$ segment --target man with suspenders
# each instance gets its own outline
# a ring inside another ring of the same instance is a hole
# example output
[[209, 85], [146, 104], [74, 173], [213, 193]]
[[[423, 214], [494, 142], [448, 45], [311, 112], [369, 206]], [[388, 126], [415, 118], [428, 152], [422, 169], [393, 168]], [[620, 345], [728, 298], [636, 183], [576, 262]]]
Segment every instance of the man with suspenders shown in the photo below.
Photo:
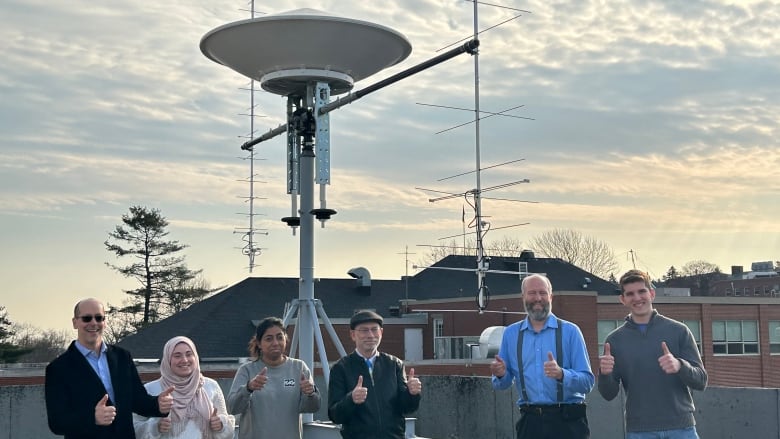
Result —
[[527, 318], [508, 326], [504, 332], [499, 353], [491, 364], [492, 382], [494, 389], [501, 390], [509, 388], [514, 381], [520, 396], [517, 402], [522, 416], [517, 424], [517, 439], [588, 439], [590, 435], [586, 413], [585, 396], [592, 390], [595, 381], [582, 333], [575, 324], [558, 318], [551, 312], [553, 294], [550, 280], [542, 274], [533, 274], [523, 279], [521, 287]]

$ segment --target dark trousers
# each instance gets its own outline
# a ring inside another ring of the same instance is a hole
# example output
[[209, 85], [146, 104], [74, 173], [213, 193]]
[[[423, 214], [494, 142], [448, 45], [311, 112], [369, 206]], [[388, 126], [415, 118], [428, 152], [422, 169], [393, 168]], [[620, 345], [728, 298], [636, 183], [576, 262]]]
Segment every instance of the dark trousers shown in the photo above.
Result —
[[590, 439], [590, 433], [584, 404], [570, 404], [560, 406], [546, 407], [532, 406], [521, 408], [522, 415], [516, 426], [517, 434], [517, 439]]

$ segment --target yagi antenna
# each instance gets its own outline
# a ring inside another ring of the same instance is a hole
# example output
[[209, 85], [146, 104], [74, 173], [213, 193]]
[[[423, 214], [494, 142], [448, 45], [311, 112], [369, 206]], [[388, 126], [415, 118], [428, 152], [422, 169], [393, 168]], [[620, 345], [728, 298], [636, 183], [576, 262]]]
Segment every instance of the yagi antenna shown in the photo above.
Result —
[[[471, 194], [475, 194], [477, 190], [473, 189], [465, 192], [455, 193], [440, 191], [418, 187], [415, 187], [415, 189], [431, 192], [440, 193], [446, 195], [435, 198], [429, 198], [428, 202], [435, 202], [455, 198], [459, 198]], [[530, 183], [530, 179], [524, 179], [480, 189], [481, 194], [482, 193], [494, 190], [503, 189], [516, 185], [526, 183]], [[501, 199], [505, 201], [513, 201], [529, 203], [538, 203], [534, 201], [517, 200]], [[439, 181], [448, 179], [453, 177], [446, 177], [448, 178], [440, 179]], [[481, 197], [484, 199], [488, 199], [488, 197]], [[460, 175], [468, 174], [467, 172]]]
[[[512, 228], [531, 224], [528, 222], [524, 222], [526, 223], [520, 223], [499, 227], [491, 227], [487, 230], [499, 230], [508, 228]], [[438, 238], [440, 240], [452, 239], [453, 238], [466, 236], [468, 234], [463, 233], [444, 237]]]
[[[480, 139], [480, 121], [495, 116], [506, 116], [532, 120], [532, 118], [526, 118], [505, 114], [510, 111], [522, 107], [521, 105], [497, 112], [485, 112], [480, 109], [479, 53], [474, 55], [474, 108], [471, 110], [455, 107], [438, 106], [445, 108], [469, 111], [473, 111], [474, 115], [473, 120], [436, 132], [440, 134], [473, 123], [475, 130], [475, 171], [463, 173], [445, 178], [440, 181], [473, 173], [476, 178], [476, 188], [465, 192], [455, 193], [444, 192], [442, 196], [435, 198], [429, 198], [429, 202], [434, 202], [463, 197], [474, 211], [474, 218], [468, 226], [475, 229], [476, 245], [476, 269], [468, 269], [441, 267], [424, 267], [424, 268], [447, 269], [462, 271], [471, 271], [476, 273], [478, 293], [476, 299], [478, 313], [484, 313], [489, 303], [489, 290], [486, 284], [485, 277], [488, 272], [497, 272], [489, 270], [489, 257], [485, 254], [484, 237], [490, 229], [490, 223], [486, 222], [482, 212], [483, 193], [488, 191], [497, 190], [524, 183], [529, 183], [531, 180], [525, 179], [486, 188], [482, 188], [481, 175], [482, 169], [481, 162]], [[470, 0], [473, 4], [473, 34], [472, 38], [476, 40], [479, 34], [519, 18], [522, 14], [517, 15], [509, 19], [481, 31], [479, 29], [479, 0]], [[465, 245], [465, 206], [464, 208], [464, 231], [462, 235], [454, 235], [450, 237], [463, 236]], [[515, 9], [487, 3], [481, 3], [489, 6]], [[523, 223], [504, 227], [514, 227], [527, 224]], [[505, 164], [514, 163], [523, 159], [503, 163]], [[484, 169], [502, 166], [498, 164]], [[417, 188], [431, 192], [438, 192], [432, 190]], [[504, 201], [521, 201], [504, 199]], [[529, 11], [517, 10], [524, 13]], [[519, 272], [510, 272], [515, 274]]]
[[[516, 11], [517, 12], [526, 13], [530, 14], [531, 12], [526, 10], [495, 4], [470, 0], [466, 0], [475, 4], [474, 8], [476, 11], [477, 4], [481, 4], [498, 8]], [[523, 16], [523, 14], [518, 14], [518, 15], [489, 27], [478, 32], [475, 25], [474, 39], [480, 34], [483, 33], [507, 23]], [[450, 44], [442, 48], [437, 50], [437, 52], [443, 50], [459, 43], [472, 37], [467, 37], [456, 42]]]
[[[535, 119], [527, 117], [503, 114], [512, 110], [523, 107], [525, 105], [519, 105], [496, 113], [492, 112], [486, 112], [484, 111], [480, 112], [489, 115], [482, 117], [477, 117], [476, 119], [453, 126], [449, 128], [444, 129], [437, 132], [434, 134], [441, 134], [464, 126], [495, 116], [501, 116], [529, 120], [533, 121]], [[440, 107], [452, 109], [460, 109], [455, 107], [440, 106]], [[421, 104], [417, 103], [420, 105], [427, 105], [425, 104]]]

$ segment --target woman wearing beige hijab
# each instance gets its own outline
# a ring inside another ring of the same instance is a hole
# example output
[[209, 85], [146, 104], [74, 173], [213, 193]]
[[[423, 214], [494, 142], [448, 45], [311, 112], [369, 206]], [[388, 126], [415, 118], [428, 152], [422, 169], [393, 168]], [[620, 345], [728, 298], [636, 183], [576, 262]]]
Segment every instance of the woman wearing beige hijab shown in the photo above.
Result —
[[137, 439], [229, 439], [233, 438], [235, 426], [235, 418], [227, 413], [224, 396], [218, 384], [215, 380], [203, 376], [200, 371], [199, 358], [194, 344], [188, 337], [178, 336], [169, 340], [165, 345], [161, 362], [161, 378], [145, 385], [149, 394], [155, 395], [170, 387], [174, 387], [173, 397], [174, 403], [169, 416], [165, 418], [150, 418], [134, 415], [134, 426]]

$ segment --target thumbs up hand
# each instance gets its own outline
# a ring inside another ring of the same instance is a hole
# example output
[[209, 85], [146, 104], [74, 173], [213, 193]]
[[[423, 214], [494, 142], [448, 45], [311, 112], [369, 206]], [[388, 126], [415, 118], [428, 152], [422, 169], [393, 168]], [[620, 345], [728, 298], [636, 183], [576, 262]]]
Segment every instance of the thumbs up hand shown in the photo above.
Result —
[[421, 381], [415, 375], [414, 368], [411, 367], [407, 382], [407, 386], [410, 394], [413, 395], [419, 395], [421, 392], [421, 386], [422, 388]]
[[599, 366], [600, 374], [604, 375], [608, 375], [612, 373], [614, 369], [614, 358], [611, 354], [611, 349], [609, 343], [605, 343], [604, 348], [604, 354], [599, 357]]
[[658, 358], [659, 366], [663, 369], [665, 373], [670, 374], [674, 374], [679, 372], [681, 365], [680, 360], [675, 357], [670, 351], [665, 341], [661, 343], [663, 355]]
[[116, 408], [113, 406], [108, 406], [107, 403], [108, 399], [108, 395], [106, 393], [104, 397], [99, 400], [95, 407], [95, 422], [97, 425], [106, 426], [112, 424], [116, 416]]
[[161, 433], [167, 433], [171, 431], [172, 423], [169, 415], [166, 417], [160, 418], [158, 422], [158, 431]]
[[268, 378], [267, 374], [268, 370], [265, 366], [254, 378], [247, 383], [247, 387], [253, 391], [258, 391], [262, 389], [267, 382]]
[[506, 373], [506, 366], [504, 362], [499, 355], [495, 355], [494, 360], [491, 362], [490, 367], [491, 373], [498, 378], [502, 378]]
[[367, 395], [367, 388], [363, 387], [363, 377], [361, 374], [358, 378], [357, 383], [355, 387], [351, 393], [352, 395], [352, 399], [355, 404], [362, 404], [366, 401]]
[[311, 396], [315, 393], [315, 388], [314, 384], [311, 380], [306, 378], [305, 374], [302, 371], [300, 378], [300, 389], [303, 394], [307, 396]]
[[547, 353], [548, 360], [544, 364], [544, 370], [545, 376], [558, 380], [561, 380], [563, 377], [563, 371], [556, 361], [551, 351]]
[[173, 398], [172, 393], [176, 389], [172, 386], [162, 391], [158, 396], [158, 403], [159, 411], [164, 414], [168, 414], [173, 406]]
[[210, 427], [212, 431], [220, 431], [223, 429], [223, 425], [222, 421], [217, 412], [217, 408], [214, 408], [209, 421], [210, 423]]

